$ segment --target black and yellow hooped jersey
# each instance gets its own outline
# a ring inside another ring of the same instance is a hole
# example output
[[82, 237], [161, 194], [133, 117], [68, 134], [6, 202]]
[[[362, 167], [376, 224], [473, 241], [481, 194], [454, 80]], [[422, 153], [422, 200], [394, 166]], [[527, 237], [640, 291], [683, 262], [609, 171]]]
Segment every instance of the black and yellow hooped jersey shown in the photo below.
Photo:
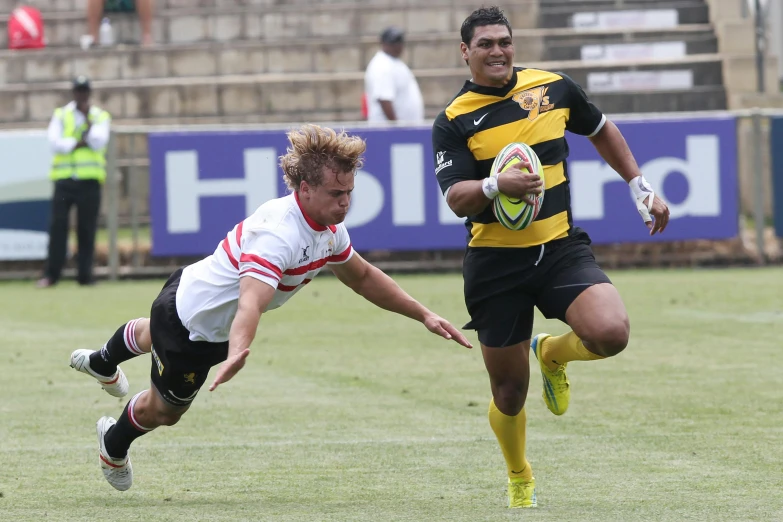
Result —
[[565, 138], [566, 131], [585, 136], [592, 136], [600, 130], [606, 121], [605, 117], [588, 99], [582, 88], [566, 75], [535, 69], [515, 68], [512, 78], [506, 86], [501, 88], [479, 86], [468, 80], [459, 93], [435, 120], [432, 133], [436, 175], [444, 195], [451, 186], [464, 180], [480, 180], [488, 176], [496, 155], [511, 142], [527, 143], [535, 151], [544, 167], [545, 191], [544, 203], [535, 221], [522, 231], [508, 230], [498, 223], [489, 205], [482, 213], [467, 218], [469, 247], [527, 247], [539, 245], [567, 236], [572, 227], [569, 186], [567, 167], [568, 145]]

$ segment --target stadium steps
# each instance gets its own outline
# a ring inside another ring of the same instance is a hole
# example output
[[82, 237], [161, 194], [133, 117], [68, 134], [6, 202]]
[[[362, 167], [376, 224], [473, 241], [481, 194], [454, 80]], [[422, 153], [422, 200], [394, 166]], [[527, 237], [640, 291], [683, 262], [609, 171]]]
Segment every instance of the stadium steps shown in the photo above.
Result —
[[[94, 81], [94, 99], [118, 119], [197, 117], [245, 117], [249, 115], [263, 115], [263, 121], [300, 121], [314, 118], [315, 113], [327, 119], [358, 119], [359, 104], [363, 88], [363, 72], [357, 71], [345, 73], [316, 73], [204, 76], [185, 78], [149, 78]], [[576, 61], [527, 63], [531, 67], [564, 71], [583, 84], [588, 72], [610, 72], [630, 69], [653, 70], [657, 68], [694, 68], [698, 73], [694, 74], [695, 88], [689, 92], [647, 93], [640, 97], [634, 92], [591, 94], [606, 112], [677, 110], [699, 110], [724, 108], [725, 100], [721, 83], [722, 57], [715, 55], [699, 55], [675, 62], [587, 62]], [[11, 122], [36, 121], [43, 123], [50, 118], [52, 108], [68, 100], [69, 82], [61, 81], [30, 84], [8, 84], [0, 87], [0, 121]], [[460, 68], [414, 70], [423, 91], [428, 114], [432, 116], [450, 100], [467, 78], [467, 70]], [[703, 91], [703, 99], [692, 94]], [[661, 106], [655, 105], [662, 99], [668, 100]]]
[[[229, 8], [258, 7], [273, 8], [283, 5], [296, 6], [301, 8], [327, 4], [337, 4], [349, 6], [364, 5], [395, 5], [402, 7], [423, 5], [448, 7], [453, 6], [466, 6], [475, 8], [476, 0], [397, 0], [393, 1], [387, 0], [153, 0], [156, 10], [166, 10], [184, 8]], [[24, 4], [37, 8], [46, 13], [53, 12], [84, 12], [88, 0], [25, 0]], [[19, 0], [0, 0], [0, 12], [8, 13], [19, 4]], [[516, 0], [520, 3], [532, 3], [537, 0]]]
[[[153, 21], [153, 34], [156, 42], [167, 44], [180, 44], [207, 41], [224, 42], [246, 40], [290, 41], [301, 38], [349, 36], [378, 36], [387, 25], [400, 25], [410, 34], [458, 32], [463, 20], [475, 7], [473, 3], [437, 0], [407, 4], [387, 1], [383, 4], [358, 2], [313, 4], [306, 9], [297, 4], [265, 5], [229, 5], [222, 7], [174, 7], [156, 10]], [[85, 10], [42, 12], [48, 47], [78, 47], [80, 38], [86, 31]], [[120, 43], [135, 43], [139, 41], [137, 15], [110, 15], [115, 34], [115, 40]], [[513, 27], [530, 28], [536, 25], [535, 2], [514, 2], [505, 9]], [[0, 47], [7, 47], [7, 14], [0, 17]]]
[[677, 11], [679, 24], [700, 24], [709, 23], [709, 9], [703, 0], [640, 0], [628, 3], [613, 3], [604, 6], [605, 2], [599, 3], [581, 0], [574, 2], [564, 0], [556, 2], [541, 2], [537, 27], [571, 27], [573, 15], [577, 13], [590, 12], [603, 12], [629, 10], [650, 10], [673, 9]]
[[638, 30], [633, 32], [621, 31], [606, 31], [575, 34], [571, 32], [566, 35], [548, 35], [543, 37], [541, 43], [542, 47], [541, 58], [547, 60], [581, 60], [581, 48], [586, 45], [600, 45], [675, 42], [684, 42], [687, 55], [704, 54], [714, 54], [718, 52], [718, 40], [709, 24], [693, 24], [665, 30], [657, 29]]
[[[0, 51], [0, 84], [49, 82], [67, 80], [77, 74], [87, 74], [94, 80], [113, 80], [147, 78], [163, 78], [295, 72], [362, 72], [378, 48], [377, 37], [366, 36], [357, 38], [303, 39], [284, 44], [279, 42], [247, 41], [227, 43], [204, 42], [177, 46], [157, 45], [153, 47], [121, 46], [109, 49], [99, 48], [87, 51], [67, 48], [44, 49], [21, 53], [14, 51]], [[516, 38], [517, 60], [522, 63], [532, 61], [579, 60], [581, 44], [570, 34], [559, 29], [519, 30]], [[408, 38], [405, 60], [414, 69], [458, 68], [463, 66], [458, 45], [459, 33], [440, 33], [436, 34], [414, 34]], [[649, 31], [630, 34], [618, 31], [594, 31], [585, 43], [610, 43], [646, 41], [685, 41], [693, 54], [715, 54], [715, 41], [706, 25], [680, 27], [669, 31]]]

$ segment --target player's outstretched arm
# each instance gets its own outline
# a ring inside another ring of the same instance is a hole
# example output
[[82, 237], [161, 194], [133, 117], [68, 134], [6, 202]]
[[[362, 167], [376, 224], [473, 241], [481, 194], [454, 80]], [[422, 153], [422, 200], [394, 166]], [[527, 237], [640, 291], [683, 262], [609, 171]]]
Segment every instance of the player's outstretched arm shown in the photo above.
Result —
[[644, 179], [635, 159], [622, 134], [612, 121], [607, 121], [596, 135], [589, 138], [602, 157], [630, 186], [637, 200], [637, 206], [652, 236], [657, 232], [662, 233], [668, 224], [669, 216], [669, 209], [665, 203], [660, 197], [656, 196]]
[[274, 297], [275, 288], [264, 282], [249, 276], [240, 278], [240, 293], [237, 312], [232, 323], [229, 334], [229, 347], [227, 360], [221, 365], [209, 390], [213, 392], [219, 385], [228, 381], [242, 369], [250, 352], [249, 348], [255, 336], [261, 315]]
[[405, 316], [423, 323], [428, 330], [446, 339], [453, 340], [459, 344], [468, 348], [472, 348], [471, 344], [462, 333], [447, 321], [428, 309], [404, 291], [386, 274], [362, 258], [358, 253], [354, 253], [352, 257], [345, 263], [337, 265], [329, 265], [341, 282], [372, 303], [379, 307]]

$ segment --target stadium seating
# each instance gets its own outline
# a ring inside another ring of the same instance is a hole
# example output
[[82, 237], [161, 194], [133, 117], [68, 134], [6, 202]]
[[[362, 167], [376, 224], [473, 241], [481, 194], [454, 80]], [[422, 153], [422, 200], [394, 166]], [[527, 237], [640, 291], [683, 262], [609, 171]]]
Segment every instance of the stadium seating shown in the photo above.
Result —
[[[406, 59], [416, 73], [424, 93], [427, 116], [435, 116], [464, 81], [468, 73], [458, 54], [459, 24], [477, 3], [469, 0], [158, 0], [154, 23], [156, 45], [145, 49], [136, 45], [138, 25], [134, 15], [112, 16], [119, 46], [82, 51], [77, 44], [85, 29], [84, 0], [29, 0], [43, 11], [49, 48], [39, 51], [0, 51], [0, 127], [41, 127], [50, 116], [52, 108], [68, 99], [68, 80], [78, 73], [88, 74], [94, 81], [97, 102], [106, 107], [120, 123], [267, 123], [308, 120], [333, 121], [359, 119], [363, 69], [377, 48], [377, 34], [388, 24], [402, 25], [408, 32]], [[504, 6], [514, 26], [519, 64], [564, 71], [582, 84], [607, 113], [710, 110], [756, 102], [753, 48], [733, 36], [751, 22], [737, 19], [730, 0], [521, 0]], [[0, 38], [5, 38], [5, 23], [15, 0], [0, 0]], [[769, 67], [776, 68], [776, 58], [769, 57]], [[777, 75], [768, 74], [771, 87]]]
[[[158, 44], [150, 49], [128, 44], [83, 51], [76, 46], [85, 26], [82, 0], [38, 0], [32, 3], [43, 10], [49, 49], [37, 52], [0, 51], [0, 108], [0, 124], [39, 125], [49, 118], [51, 107], [67, 98], [67, 80], [77, 73], [87, 73], [95, 82], [97, 100], [121, 121], [158, 123], [211, 122], [278, 122], [303, 119], [334, 120], [359, 120], [363, 70], [377, 47], [377, 33], [388, 24], [399, 24], [408, 30], [407, 59], [421, 83], [429, 116], [436, 114], [465, 80], [466, 70], [457, 51], [459, 25], [474, 3], [461, 0], [389, 2], [341, 2], [237, 0], [162, 1], [155, 15], [154, 30]], [[604, 82], [602, 90], [591, 93], [607, 113], [721, 109], [726, 107], [725, 69], [749, 71], [755, 65], [750, 55], [722, 56], [704, 0], [629, 0], [619, 9], [608, 0], [533, 0], [511, 3], [507, 10], [516, 30], [517, 59], [526, 65], [566, 71], [587, 88]], [[600, 52], [608, 46], [671, 41], [685, 49], [681, 57], [658, 59], [646, 57], [621, 60], [581, 61], [587, 45]], [[655, 27], [611, 27], [573, 27], [576, 15], [667, 11], [676, 13], [676, 23]], [[678, 88], [660, 88], [644, 96], [622, 85], [629, 74], [655, 80], [664, 71], [692, 75], [692, 84]], [[121, 15], [114, 22], [118, 42], [135, 42], [138, 25], [132, 16]], [[738, 91], [751, 87], [753, 75], [733, 75], [740, 83]], [[4, 35], [5, 18], [0, 18], [0, 34]]]

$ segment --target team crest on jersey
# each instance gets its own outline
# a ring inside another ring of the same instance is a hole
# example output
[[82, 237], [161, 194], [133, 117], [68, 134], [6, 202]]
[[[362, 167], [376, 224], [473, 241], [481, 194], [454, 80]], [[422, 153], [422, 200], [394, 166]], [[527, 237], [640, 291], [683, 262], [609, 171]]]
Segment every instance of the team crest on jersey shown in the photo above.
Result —
[[195, 380], [196, 374], [192, 372], [184, 375], [184, 380], [186, 384], [195, 385]]
[[297, 263], [301, 263], [305, 262], [309, 260], [308, 249], [309, 251], [309, 246], [302, 248], [302, 256], [297, 262]]
[[538, 117], [540, 113], [546, 112], [554, 108], [554, 104], [550, 102], [550, 98], [546, 93], [550, 87], [537, 87], [537, 88], [521, 92], [514, 95], [512, 99], [519, 104], [522, 109], [528, 112], [528, 120], [533, 121]]

